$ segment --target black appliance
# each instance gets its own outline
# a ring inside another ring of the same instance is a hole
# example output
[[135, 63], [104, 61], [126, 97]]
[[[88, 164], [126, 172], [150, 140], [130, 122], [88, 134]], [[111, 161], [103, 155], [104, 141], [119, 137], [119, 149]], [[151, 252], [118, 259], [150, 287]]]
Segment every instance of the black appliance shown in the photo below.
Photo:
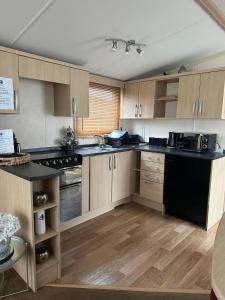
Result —
[[181, 142], [183, 137], [183, 133], [173, 132], [169, 132], [169, 135], [167, 147], [170, 148], [175, 148], [179, 147], [179, 146]]
[[126, 143], [124, 144], [133, 145], [138, 145], [140, 142], [140, 136], [137, 134], [131, 134], [131, 135], [129, 134], [127, 138], [124, 142]]
[[182, 139], [180, 144], [178, 145], [179, 147], [180, 148], [186, 151], [204, 152], [205, 151], [215, 151], [216, 149], [217, 138], [217, 134], [191, 133], [183, 133]]
[[81, 215], [82, 189], [82, 158], [81, 156], [69, 154], [65, 152], [49, 152], [51, 153], [33, 154], [32, 155], [33, 162], [44, 166], [62, 170], [63, 173], [60, 177], [60, 217], [61, 223], [71, 220]]
[[105, 137], [106, 144], [111, 145], [113, 147], [119, 147], [125, 144], [128, 139], [128, 132], [126, 131], [119, 130], [115, 130], [110, 134], [109, 134], [106, 136]]
[[210, 160], [201, 159], [183, 156], [173, 155], [165, 155], [164, 193], [163, 200], [165, 207], [165, 213], [194, 223], [202, 227], [206, 227], [208, 200], [210, 180], [211, 164]]
[[156, 146], [166, 147], [167, 145], [167, 138], [161, 138], [149, 137], [149, 145]]

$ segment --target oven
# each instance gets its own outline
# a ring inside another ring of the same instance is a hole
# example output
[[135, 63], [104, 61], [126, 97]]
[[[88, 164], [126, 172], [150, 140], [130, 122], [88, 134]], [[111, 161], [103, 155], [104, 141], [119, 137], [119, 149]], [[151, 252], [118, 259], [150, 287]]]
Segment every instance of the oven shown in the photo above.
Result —
[[61, 223], [71, 220], [79, 216], [81, 216], [82, 206], [81, 208], [82, 198], [82, 169], [81, 165], [80, 165], [72, 167], [60, 169], [64, 172], [63, 173], [60, 177], [60, 219]]

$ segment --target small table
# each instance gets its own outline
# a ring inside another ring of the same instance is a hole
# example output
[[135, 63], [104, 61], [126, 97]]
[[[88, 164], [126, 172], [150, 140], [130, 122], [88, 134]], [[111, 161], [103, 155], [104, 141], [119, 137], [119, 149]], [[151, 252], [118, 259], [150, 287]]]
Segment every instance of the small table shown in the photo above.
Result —
[[26, 289], [16, 292], [1, 296], [0, 295], [0, 299], [3, 298], [17, 294], [29, 291], [28, 264], [28, 244], [25, 240], [20, 237], [14, 235], [11, 239], [11, 246], [13, 247], [14, 251], [14, 252], [11, 258], [5, 262], [1, 264], [0, 265], [0, 276], [1, 274], [2, 278], [0, 281], [0, 289], [2, 288], [4, 281], [5, 278], [4, 273], [8, 270], [12, 268], [21, 258], [25, 256], [26, 258], [26, 281], [27, 281], [26, 285], [27, 285]]

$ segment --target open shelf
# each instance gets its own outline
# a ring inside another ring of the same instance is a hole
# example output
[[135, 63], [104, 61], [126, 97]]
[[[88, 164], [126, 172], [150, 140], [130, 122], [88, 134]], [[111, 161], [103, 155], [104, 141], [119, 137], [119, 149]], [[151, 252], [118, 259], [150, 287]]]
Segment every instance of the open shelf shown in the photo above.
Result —
[[45, 210], [56, 207], [58, 205], [54, 202], [50, 201], [48, 202], [44, 205], [36, 207], [38, 206], [34, 206], [33, 208], [33, 211], [34, 213], [38, 211], [39, 210], [43, 210], [41, 209]]
[[56, 264], [58, 264], [58, 259], [53, 255], [51, 253], [47, 261], [40, 264], [37, 264], [36, 268], [36, 272], [38, 273], [43, 271]]
[[35, 244], [41, 243], [42, 242], [55, 236], [59, 233], [50, 227], [46, 226], [46, 232], [44, 234], [40, 235], [35, 235]]
[[160, 80], [156, 82], [156, 88], [155, 103], [154, 118], [167, 119], [172, 119], [176, 117], [177, 106], [178, 96], [178, 92], [179, 78], [174, 78], [170, 80]]

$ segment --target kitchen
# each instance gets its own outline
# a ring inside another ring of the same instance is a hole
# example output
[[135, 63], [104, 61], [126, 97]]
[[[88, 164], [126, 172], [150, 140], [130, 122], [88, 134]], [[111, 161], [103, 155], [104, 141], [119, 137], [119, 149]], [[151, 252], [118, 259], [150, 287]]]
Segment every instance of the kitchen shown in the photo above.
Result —
[[[187, 64], [188, 71], [178, 72], [180, 64], [165, 68], [170, 72], [166, 75], [159, 71], [151, 75], [135, 78], [138, 74], [119, 76], [115, 79], [105, 76], [100, 71], [97, 76], [88, 68], [44, 55], [33, 54], [33, 51], [24, 51], [2, 46], [0, 50], [0, 78], [12, 78], [14, 93], [14, 109], [0, 109], [0, 127], [2, 131], [9, 129], [13, 130], [29, 162], [18, 166], [2, 166], [0, 170], [1, 180], [1, 210], [19, 216], [22, 227], [21, 235], [29, 244], [29, 286], [34, 291], [58, 279], [63, 283], [80, 284], [95, 284], [93, 280], [85, 280], [85, 276], [89, 278], [94, 271], [90, 260], [90, 269], [83, 271], [86, 255], [91, 257], [91, 250], [99, 245], [106, 250], [110, 248], [100, 242], [101, 238], [106, 239], [107, 228], [114, 227], [120, 232], [128, 225], [127, 231], [119, 234], [110, 233], [112, 237], [113, 251], [108, 253], [100, 252], [103, 260], [96, 268], [94, 278], [105, 262], [109, 260], [109, 269], [105, 268], [105, 276], [113, 263], [114, 249], [118, 251], [117, 259], [123, 258], [122, 249], [131, 243], [146, 242], [149, 237], [139, 232], [138, 226], [144, 221], [136, 219], [140, 214], [146, 222], [143, 232], [148, 230], [147, 223], [151, 224], [149, 236], [156, 237], [155, 245], [160, 246], [165, 233], [159, 231], [156, 224], [161, 224], [161, 228], [168, 234], [164, 239], [170, 238], [178, 245], [195, 231], [207, 250], [193, 237], [195, 246], [193, 253], [202, 253], [198, 265], [202, 265], [212, 249], [217, 227], [224, 211], [224, 189], [225, 157], [223, 151], [225, 147], [224, 132], [224, 104], [225, 60], [223, 52]], [[165, 286], [171, 288], [177, 288], [176, 284], [151, 282], [152, 277], [147, 284], [147, 275], [142, 277], [144, 268], [137, 279], [130, 283], [131, 277], [135, 275], [127, 269], [131, 268], [125, 257], [111, 276], [116, 276], [119, 286], [132, 286], [133, 282], [139, 287], [147, 288]], [[165, 276], [161, 265], [167, 266], [172, 258], [164, 249], [157, 261], [148, 267], [152, 272], [156, 270]], [[221, 39], [223, 31], [197, 4], [191, 4], [190, 8], [204, 16]], [[99, 112], [97, 99], [102, 92], [105, 96], [102, 115], [97, 120], [106, 128], [97, 131], [93, 129]], [[118, 46], [117, 52], [123, 51], [124, 42], [119, 39], [106, 39], [105, 50], [111, 55], [110, 48]], [[50, 254], [47, 261], [38, 265], [36, 256], [44, 242]], [[210, 290], [210, 279], [205, 280], [199, 275], [199, 290]], [[45, 215], [44, 229], [38, 228], [36, 219], [38, 214]], [[26, 275], [22, 261], [15, 269], [25, 281]], [[77, 240], [83, 250], [84, 257], [70, 240]], [[49, 198], [48, 202], [38, 206], [34, 199]], [[112, 134], [105, 138], [107, 145], [98, 137], [93, 137], [97, 134]], [[136, 227], [137, 241], [130, 241], [129, 232], [135, 232]], [[196, 281], [190, 286], [180, 283], [182, 287], [194, 289]], [[114, 280], [102, 281], [105, 285], [114, 285]], [[77, 278], [76, 269], [83, 272], [83, 277]], [[143, 45], [144, 55], [135, 59], [143, 59], [148, 48]], [[207, 276], [210, 277], [210, 260], [207, 264]], [[85, 243], [90, 246], [90, 252], [84, 249]], [[164, 243], [168, 249], [175, 247], [167, 244], [168, 240]], [[138, 255], [145, 255], [140, 251], [135, 254], [138, 262]], [[140, 52], [142, 44], [138, 44], [136, 49]], [[82, 231], [86, 232], [86, 237], [81, 238]], [[130, 42], [128, 49], [136, 47]], [[107, 99], [112, 99], [113, 104], [108, 104]], [[195, 272], [194, 267], [186, 272]], [[203, 273], [203, 266], [197, 270]], [[105, 224], [101, 230], [101, 220]], [[129, 57], [137, 54], [130, 52]], [[219, 48], [222, 52], [223, 42]], [[91, 226], [97, 230], [92, 232]], [[129, 254], [133, 253], [131, 248]]]

